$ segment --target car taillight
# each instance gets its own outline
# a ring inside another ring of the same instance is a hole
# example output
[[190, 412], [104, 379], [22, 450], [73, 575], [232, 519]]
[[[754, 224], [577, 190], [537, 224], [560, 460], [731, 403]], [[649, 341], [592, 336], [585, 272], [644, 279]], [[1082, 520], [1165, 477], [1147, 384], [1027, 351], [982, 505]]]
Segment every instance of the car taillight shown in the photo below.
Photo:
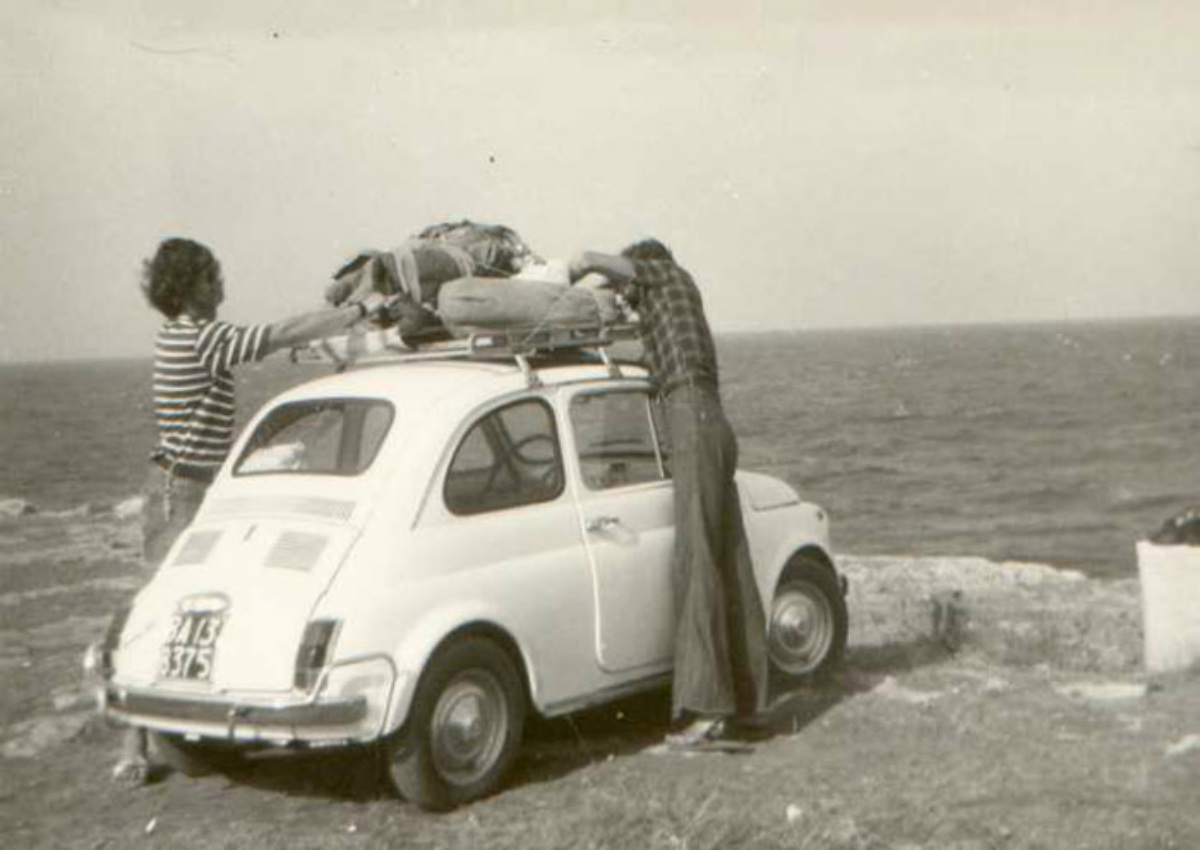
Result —
[[119, 647], [121, 635], [132, 611], [132, 602], [121, 605], [114, 614], [107, 627], [104, 636], [99, 644], [98, 651], [92, 654], [91, 661], [92, 670], [88, 671], [96, 673], [105, 678], [109, 677], [113, 670], [113, 653]]
[[297, 652], [294, 677], [294, 687], [300, 690], [308, 691], [314, 687], [322, 670], [328, 661], [340, 624], [339, 620], [315, 620], [308, 623]]

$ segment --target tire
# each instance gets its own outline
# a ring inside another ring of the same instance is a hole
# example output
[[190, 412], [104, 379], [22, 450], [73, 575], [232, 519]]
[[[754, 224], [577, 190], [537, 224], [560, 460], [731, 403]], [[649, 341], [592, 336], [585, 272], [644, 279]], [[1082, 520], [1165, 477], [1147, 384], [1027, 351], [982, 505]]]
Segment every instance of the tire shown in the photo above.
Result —
[[208, 744], [188, 741], [179, 735], [157, 732], [150, 732], [150, 740], [160, 760], [173, 770], [187, 777], [198, 777], [226, 771], [237, 767], [242, 761], [242, 755], [232, 748], [218, 744]]
[[848, 616], [845, 599], [836, 576], [828, 566], [809, 555], [799, 554], [792, 558], [781, 577], [773, 598], [768, 616], [768, 653], [773, 681], [785, 689], [794, 689], [823, 679], [840, 664], [845, 650], [848, 630]]
[[525, 713], [525, 696], [519, 673], [509, 654], [491, 639], [471, 637], [455, 642], [437, 653], [421, 678], [404, 733], [393, 745], [388, 759], [389, 776], [400, 794], [423, 809], [440, 812], [488, 795], [497, 790], [516, 757], [521, 742]]

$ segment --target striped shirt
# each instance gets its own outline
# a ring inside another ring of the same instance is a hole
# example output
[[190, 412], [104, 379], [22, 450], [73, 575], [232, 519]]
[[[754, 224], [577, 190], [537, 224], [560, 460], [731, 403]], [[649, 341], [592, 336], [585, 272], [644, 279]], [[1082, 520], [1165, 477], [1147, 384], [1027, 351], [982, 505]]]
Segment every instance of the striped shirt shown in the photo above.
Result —
[[638, 302], [637, 310], [641, 321], [640, 331], [647, 363], [664, 396], [677, 387], [687, 384], [707, 386], [715, 391], [718, 387], [718, 368], [715, 347], [705, 315], [700, 293], [690, 274], [671, 260], [633, 260], [635, 275], [631, 283], [637, 288]]
[[241, 363], [260, 360], [267, 355], [268, 329], [266, 325], [235, 326], [226, 322], [201, 320], [181, 316], [163, 323], [156, 338], [154, 378], [155, 405], [159, 442], [154, 454], [178, 466], [202, 472], [215, 472], [231, 450], [234, 428], [234, 381], [231, 369]]

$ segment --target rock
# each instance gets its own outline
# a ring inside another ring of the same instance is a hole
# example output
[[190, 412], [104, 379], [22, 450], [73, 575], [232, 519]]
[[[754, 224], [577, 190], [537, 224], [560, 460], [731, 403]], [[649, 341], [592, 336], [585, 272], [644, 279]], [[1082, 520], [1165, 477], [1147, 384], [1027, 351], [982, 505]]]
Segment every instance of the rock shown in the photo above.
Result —
[[119, 520], [128, 520], [140, 517], [144, 503], [144, 498], [140, 496], [136, 496], [125, 500], [117, 504], [113, 509], [114, 516]]
[[54, 691], [51, 698], [55, 711], [64, 712], [87, 709], [94, 706], [95, 699], [93, 695], [83, 691], [78, 686], [71, 686]]
[[842, 816], [837, 818], [827, 831], [831, 846], [864, 846], [869, 844], [868, 836], [864, 833], [855, 819], [849, 816]]
[[902, 557], [838, 555], [838, 566], [849, 579], [850, 653], [863, 652], [868, 657], [907, 655], [918, 659], [931, 650], [964, 653], [1007, 665], [1032, 666], [1046, 662], [1054, 668], [1113, 672], [1140, 669], [1143, 654], [1138, 580], [1089, 580], [1080, 573], [1034, 564], [1011, 562], [998, 563], [975, 557]]
[[1154, 543], [1168, 545], [1179, 545], [1200, 546], [1200, 506], [1193, 506], [1174, 516], [1165, 521], [1162, 525], [1149, 539]]
[[[1009, 689], [1009, 682], [989, 669], [979, 670], [967, 668], [956, 669], [956, 674], [974, 680], [979, 683], [982, 692], [989, 695], [1001, 693]], [[958, 687], [953, 690], [958, 693]]]
[[1008, 689], [1008, 682], [1000, 677], [993, 676], [986, 679], [983, 684], [983, 692], [990, 694], [995, 694], [1000, 693]]
[[0, 518], [16, 518], [35, 514], [39, 511], [36, 506], [22, 499], [13, 498], [11, 499], [0, 500]]
[[785, 814], [788, 824], [795, 824], [803, 818], [803, 809], [799, 806], [794, 804], [790, 804], [786, 807]]
[[93, 506], [89, 503], [85, 503], [74, 508], [44, 514], [49, 519], [64, 520], [79, 519], [83, 519], [91, 517], [93, 513]]
[[951, 652], [957, 651], [965, 641], [968, 625], [968, 614], [964, 602], [962, 590], [950, 590], [936, 593], [931, 597], [931, 629], [933, 638]]
[[1189, 734], [1184, 737], [1167, 748], [1166, 753], [1166, 757], [1176, 757], [1195, 750], [1200, 750], [1200, 734]]
[[74, 713], [43, 717], [36, 717], [9, 727], [9, 731], [15, 734], [0, 747], [0, 755], [7, 758], [33, 758], [48, 748], [61, 744], [74, 738], [84, 729], [91, 716], [91, 712], [83, 711]]
[[916, 705], [927, 705], [943, 695], [939, 692], [928, 692], [912, 690], [899, 685], [893, 676], [888, 676], [870, 692], [876, 695], [888, 699]]
[[1094, 683], [1083, 682], [1057, 686], [1055, 690], [1062, 695], [1075, 698], [1083, 698], [1102, 701], [1109, 701], [1135, 699], [1144, 697], [1148, 692], [1148, 686], [1143, 683], [1105, 682]]

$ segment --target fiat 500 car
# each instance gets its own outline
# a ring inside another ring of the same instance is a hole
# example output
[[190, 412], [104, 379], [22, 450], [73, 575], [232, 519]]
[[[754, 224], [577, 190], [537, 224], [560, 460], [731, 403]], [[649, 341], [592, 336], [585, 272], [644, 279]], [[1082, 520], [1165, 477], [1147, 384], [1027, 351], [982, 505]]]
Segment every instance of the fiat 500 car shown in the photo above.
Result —
[[[578, 361], [565, 365], [443, 360], [375, 365], [317, 379], [274, 398], [248, 424], [190, 528], [181, 535], [152, 580], [119, 616], [101, 648], [103, 710], [111, 719], [149, 729], [166, 761], [188, 774], [263, 747], [362, 747], [384, 754], [391, 780], [401, 795], [428, 809], [449, 808], [495, 791], [518, 752], [527, 715], [560, 715], [669, 683], [672, 658], [672, 488], [669, 448], [645, 371]], [[819, 675], [838, 662], [847, 638], [845, 587], [831, 557], [826, 516], [781, 480], [739, 471], [737, 481], [766, 619], [773, 681], [783, 687]]]

